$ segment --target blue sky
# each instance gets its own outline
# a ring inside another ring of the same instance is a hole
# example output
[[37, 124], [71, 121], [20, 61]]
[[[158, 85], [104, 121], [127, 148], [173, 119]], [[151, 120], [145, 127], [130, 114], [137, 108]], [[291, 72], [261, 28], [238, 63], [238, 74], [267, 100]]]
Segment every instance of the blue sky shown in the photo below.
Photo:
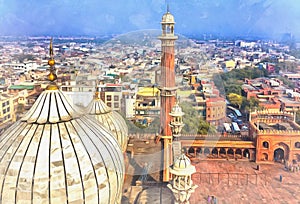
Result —
[[146, 29], [160, 29], [160, 23], [161, 17], [166, 10], [166, 2], [169, 3], [171, 12], [175, 17], [176, 23], [175, 32], [185, 35], [194, 34], [211, 33], [226, 36], [263, 36], [276, 37], [288, 32], [300, 38], [300, 5], [299, 0], [109, 0], [105, 1], [101, 0], [6, 0], [0, 0], [0, 35], [59, 35], [63, 36], [67, 35], [86, 35], [91, 36], [114, 33], [117, 34]]

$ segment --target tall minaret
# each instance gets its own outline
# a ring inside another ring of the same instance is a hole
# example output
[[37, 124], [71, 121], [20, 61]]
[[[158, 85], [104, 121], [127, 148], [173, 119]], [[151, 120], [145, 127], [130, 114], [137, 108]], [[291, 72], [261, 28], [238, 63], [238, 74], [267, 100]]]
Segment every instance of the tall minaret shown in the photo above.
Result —
[[175, 104], [176, 87], [175, 86], [175, 51], [174, 47], [175, 41], [179, 38], [174, 35], [174, 25], [175, 23], [173, 15], [169, 12], [169, 8], [167, 11], [168, 12], [163, 15], [161, 23], [162, 27], [162, 34], [158, 37], [161, 41], [161, 49], [162, 54], [161, 59], [161, 82], [160, 87], [161, 93], [160, 91], [161, 101], [161, 114], [160, 112], [161, 120], [161, 131], [160, 133], [164, 136], [169, 136], [173, 134], [169, 125], [172, 117], [168, 114], [171, 112], [172, 108]]
[[169, 166], [173, 163], [172, 148], [172, 133], [171, 128], [169, 125], [171, 121], [171, 115], [170, 115], [172, 108], [175, 104], [176, 91], [175, 82], [175, 48], [174, 50], [175, 40], [179, 39], [174, 34], [174, 25], [175, 23], [173, 15], [169, 11], [169, 7], [164, 15], [163, 15], [161, 23], [162, 27], [162, 34], [158, 37], [161, 41], [161, 49], [162, 54], [161, 59], [161, 79], [160, 88], [161, 104], [160, 115], [161, 121], [160, 134], [163, 139], [164, 156], [164, 160], [163, 181], [169, 181], [170, 179]]

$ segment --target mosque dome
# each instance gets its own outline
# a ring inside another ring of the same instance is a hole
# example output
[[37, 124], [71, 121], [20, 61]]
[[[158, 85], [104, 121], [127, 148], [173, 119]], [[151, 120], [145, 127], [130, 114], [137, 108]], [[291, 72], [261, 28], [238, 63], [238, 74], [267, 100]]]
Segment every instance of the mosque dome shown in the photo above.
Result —
[[128, 128], [126, 123], [123, 117], [117, 112], [116, 111], [112, 111], [99, 97], [98, 99], [98, 94], [97, 92], [95, 97], [86, 108], [86, 113], [90, 114], [88, 115], [93, 115], [96, 119], [97, 120], [109, 130], [111, 131], [119, 143], [120, 146], [122, 151], [125, 152], [127, 147], [128, 137]]
[[[2, 134], [0, 142], [0, 203], [34, 203], [38, 204], [43, 203], [98, 203], [121, 203], [122, 187], [124, 179], [124, 163], [123, 156], [117, 141], [109, 130], [102, 125], [98, 123], [95, 119], [85, 115], [72, 106], [69, 100], [58, 88], [55, 83], [51, 83], [47, 88], [39, 97], [27, 114]], [[54, 73], [55, 69], [51, 66], [50, 73]]]

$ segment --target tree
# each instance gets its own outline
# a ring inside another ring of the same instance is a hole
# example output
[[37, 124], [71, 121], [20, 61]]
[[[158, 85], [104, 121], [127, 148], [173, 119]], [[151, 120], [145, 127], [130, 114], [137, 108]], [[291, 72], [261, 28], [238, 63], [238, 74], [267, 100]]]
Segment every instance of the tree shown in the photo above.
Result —
[[234, 93], [240, 95], [241, 95], [241, 90], [242, 92], [241, 85], [233, 84], [231, 84], [225, 87], [225, 92], [228, 93]]
[[239, 108], [241, 107], [243, 100], [242, 96], [238, 94], [233, 93], [229, 93], [227, 97], [230, 103], [231, 104], [238, 107]]
[[259, 101], [258, 99], [254, 97], [250, 97], [250, 99], [248, 99], [245, 97], [243, 97], [242, 102], [241, 109], [246, 115], [248, 119], [248, 113], [250, 113], [250, 112], [255, 110], [255, 109], [260, 110], [264, 109], [262, 108], [264, 107], [259, 105]]
[[215, 126], [211, 125], [206, 121], [202, 119], [198, 113], [194, 108], [191, 103], [187, 102], [184, 102], [180, 104], [180, 105], [182, 109], [185, 114], [183, 117], [183, 121], [185, 125], [183, 128], [182, 133], [185, 134], [199, 134], [204, 135], [211, 134], [215, 134], [217, 131]]
[[254, 110], [254, 109], [259, 107], [259, 100], [258, 99], [254, 97], [250, 97], [249, 102], [250, 110]]
[[185, 134], [191, 134], [196, 133], [197, 129], [198, 129], [199, 115], [195, 109], [193, 107], [191, 103], [187, 102], [183, 102], [179, 104], [181, 105], [179, 106], [183, 109], [182, 110], [185, 114], [183, 117], [183, 121], [185, 125], [183, 128], [182, 133]]
[[198, 128], [197, 130], [197, 134], [205, 135], [209, 134], [213, 134], [217, 133], [216, 127], [212, 125], [210, 125], [207, 121], [201, 120], [199, 120]]

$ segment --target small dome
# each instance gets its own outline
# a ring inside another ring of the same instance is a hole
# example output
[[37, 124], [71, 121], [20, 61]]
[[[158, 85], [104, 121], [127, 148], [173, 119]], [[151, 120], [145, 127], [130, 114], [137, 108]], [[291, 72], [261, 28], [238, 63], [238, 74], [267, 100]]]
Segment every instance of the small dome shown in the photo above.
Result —
[[172, 116], [183, 116], [184, 114], [184, 112], [183, 112], [181, 107], [180, 107], [178, 103], [176, 103], [172, 108], [172, 109], [171, 113], [168, 113]]
[[89, 115], [93, 115], [96, 119], [98, 121], [102, 124], [109, 130], [112, 132], [119, 143], [120, 146], [122, 151], [125, 152], [127, 147], [128, 137], [128, 128], [126, 123], [124, 119], [118, 112], [114, 111], [111, 110], [101, 99], [97, 98], [96, 98], [92, 100], [88, 106], [87, 105], [86, 111]]
[[196, 172], [195, 166], [192, 165], [190, 160], [185, 154], [181, 154], [175, 161], [172, 167], [170, 167], [170, 172], [175, 175], [190, 175]]
[[170, 23], [174, 24], [175, 23], [174, 18], [174, 16], [169, 12], [165, 13], [162, 17], [162, 22], [160, 23]]
[[74, 108], [63, 93], [59, 90], [46, 90], [39, 97], [33, 106], [25, 116], [2, 134], [0, 144], [0, 203], [88, 203], [92, 204], [97, 203], [120, 203], [122, 194], [122, 188], [124, 177], [124, 165], [123, 156], [118, 144], [112, 133], [94, 119], [84, 115]]
[[184, 155], [186, 154], [181, 154], [175, 162], [174, 164], [174, 168], [179, 169], [184, 169], [190, 166], [191, 166], [191, 162], [189, 158], [186, 156]]

